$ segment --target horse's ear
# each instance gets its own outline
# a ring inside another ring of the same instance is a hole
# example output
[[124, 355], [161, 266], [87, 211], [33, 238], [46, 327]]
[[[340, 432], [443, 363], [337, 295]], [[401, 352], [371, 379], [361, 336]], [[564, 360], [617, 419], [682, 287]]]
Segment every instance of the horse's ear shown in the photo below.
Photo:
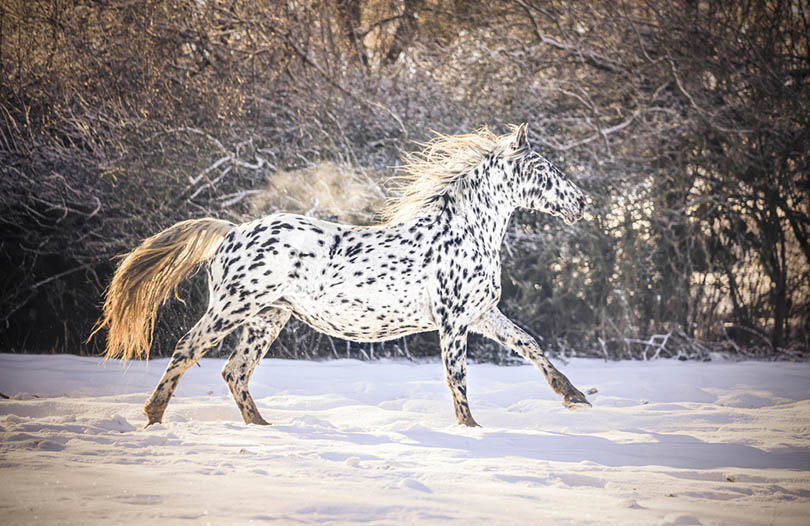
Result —
[[528, 147], [528, 123], [520, 124], [515, 132], [515, 136], [513, 140], [512, 147], [515, 151], [521, 150]]

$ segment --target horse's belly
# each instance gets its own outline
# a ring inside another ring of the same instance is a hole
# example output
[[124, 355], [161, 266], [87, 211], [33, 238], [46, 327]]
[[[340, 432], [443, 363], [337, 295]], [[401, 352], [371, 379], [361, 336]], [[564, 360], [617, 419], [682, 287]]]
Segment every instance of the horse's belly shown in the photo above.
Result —
[[424, 331], [436, 330], [426, 299], [418, 295], [397, 297], [381, 295], [372, 295], [366, 298], [350, 297], [340, 293], [317, 297], [285, 297], [281, 300], [286, 303], [296, 317], [318, 331], [339, 338], [356, 341], [382, 341]]

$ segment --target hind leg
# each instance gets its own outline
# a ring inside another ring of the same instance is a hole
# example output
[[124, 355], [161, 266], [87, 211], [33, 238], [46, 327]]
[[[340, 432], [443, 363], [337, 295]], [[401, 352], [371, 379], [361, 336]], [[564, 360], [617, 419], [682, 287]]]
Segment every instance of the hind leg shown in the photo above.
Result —
[[169, 364], [159, 382], [144, 406], [144, 414], [149, 418], [146, 427], [152, 424], [161, 422], [163, 414], [170, 399], [173, 394], [182, 375], [200, 359], [206, 352], [234, 329], [243, 319], [229, 319], [216, 316], [210, 308], [191, 330], [184, 335], [178, 342]]
[[267, 352], [279, 333], [290, 317], [290, 311], [283, 309], [272, 308], [247, 321], [239, 343], [225, 364], [221, 372], [236, 402], [245, 423], [249, 424], [270, 425], [261, 416], [248, 390], [248, 383], [253, 372], [258, 363]]
[[563, 398], [563, 405], [571, 410], [591, 407], [584, 394], [577, 389], [565, 376], [552, 365], [535, 339], [517, 326], [497, 309], [493, 308], [470, 328], [475, 332], [481, 334], [510, 348], [522, 357], [532, 362], [543, 374], [552, 389]]

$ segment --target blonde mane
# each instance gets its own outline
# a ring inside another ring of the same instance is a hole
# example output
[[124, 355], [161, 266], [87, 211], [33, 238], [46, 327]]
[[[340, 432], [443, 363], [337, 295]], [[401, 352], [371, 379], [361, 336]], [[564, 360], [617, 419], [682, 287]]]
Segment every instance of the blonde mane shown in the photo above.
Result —
[[[498, 135], [484, 127], [470, 134], [450, 135], [435, 133], [435, 137], [425, 144], [421, 144], [422, 150], [405, 156], [403, 165], [396, 169], [401, 174], [393, 179], [394, 183], [393, 189], [395, 196], [389, 200], [380, 214], [386, 224], [402, 223], [420, 215], [429, 209], [435, 203], [436, 199], [445, 193], [455, 181], [477, 165], [486, 155], [504, 153], [508, 150], [520, 128], [516, 126], [511, 126], [513, 132], [503, 135]], [[522, 157], [529, 150], [509, 151], [510, 157]]]

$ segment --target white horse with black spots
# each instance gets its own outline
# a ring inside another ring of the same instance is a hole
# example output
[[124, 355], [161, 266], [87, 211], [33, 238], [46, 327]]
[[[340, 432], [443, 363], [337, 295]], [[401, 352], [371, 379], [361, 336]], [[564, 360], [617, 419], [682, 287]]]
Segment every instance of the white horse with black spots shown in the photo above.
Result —
[[478, 426], [469, 409], [466, 387], [466, 350], [468, 333], [478, 333], [503, 344], [534, 364], [569, 409], [591, 406], [583, 395], [552, 365], [537, 342], [497, 310], [501, 289], [500, 249], [511, 214], [517, 207], [547, 212], [571, 223], [581, 218], [586, 200], [582, 192], [546, 159], [531, 149], [525, 123], [506, 136], [497, 136], [486, 130], [459, 136], [438, 136], [404, 165], [406, 182], [388, 210], [386, 223], [366, 227], [343, 225], [292, 214], [275, 214], [241, 225], [209, 218], [181, 222], [148, 239], [122, 259], [107, 292], [103, 315], [95, 329], [108, 328], [107, 357], [148, 356], [157, 308], [200, 263], [209, 261], [209, 305], [203, 317], [180, 339], [165, 372], [143, 408], [149, 425], [159, 422], [182, 375], [211, 348], [237, 327], [245, 326], [240, 341], [221, 371], [246, 423], [265, 424], [248, 390], [249, 377], [291, 315], [325, 334], [353, 341], [377, 342], [425, 331], [439, 331], [442, 358], [458, 424]]

